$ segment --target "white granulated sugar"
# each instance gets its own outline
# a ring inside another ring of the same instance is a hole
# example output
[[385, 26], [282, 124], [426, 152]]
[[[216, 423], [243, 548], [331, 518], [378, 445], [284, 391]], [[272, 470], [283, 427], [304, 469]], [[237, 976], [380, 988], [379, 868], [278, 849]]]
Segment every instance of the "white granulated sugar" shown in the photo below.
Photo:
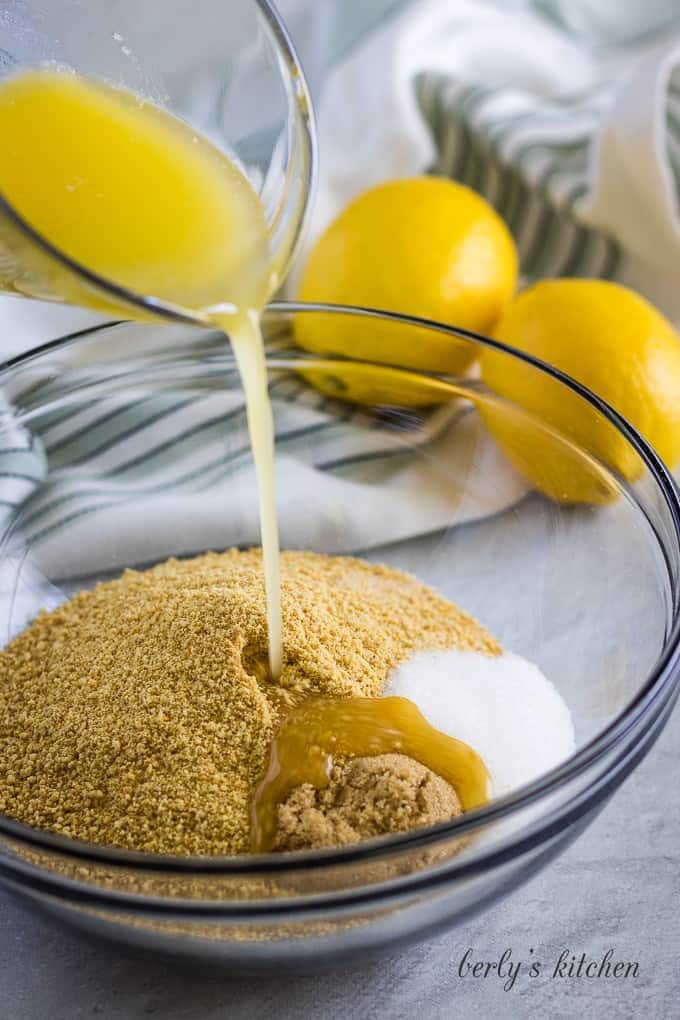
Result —
[[570, 711], [558, 692], [534, 664], [514, 654], [491, 657], [471, 652], [444, 651], [419, 653], [393, 671], [383, 695], [403, 696], [414, 702], [429, 722], [439, 730], [468, 744], [482, 757], [491, 775], [495, 796], [500, 796], [534, 779], [565, 760], [575, 749], [574, 729]]

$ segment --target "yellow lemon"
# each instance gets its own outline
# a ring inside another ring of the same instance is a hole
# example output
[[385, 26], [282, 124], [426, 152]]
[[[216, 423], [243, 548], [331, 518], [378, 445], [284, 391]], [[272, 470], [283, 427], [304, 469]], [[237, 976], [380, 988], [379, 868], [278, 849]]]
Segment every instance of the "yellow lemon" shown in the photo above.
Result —
[[[607, 401], [644, 436], [671, 468], [680, 458], [680, 341], [671, 324], [643, 298], [620, 285], [605, 281], [564, 279], [541, 282], [521, 293], [508, 308], [494, 331], [495, 338], [553, 365]], [[480, 405], [480, 410], [495, 438], [521, 473], [539, 490], [561, 502], [603, 502], [611, 498], [617, 488], [608, 471], [632, 481], [642, 472], [642, 461], [604, 415], [536, 369], [499, 352], [484, 350], [481, 356], [482, 377], [491, 391], [508, 401]]]
[[449, 401], [457, 394], [453, 385], [433, 376], [422, 375], [396, 368], [350, 361], [317, 360], [298, 370], [298, 374], [326, 396], [370, 407], [384, 406], [405, 407], [427, 407]]
[[[405, 313], [481, 332], [492, 329], [514, 292], [517, 278], [517, 256], [514, 242], [505, 224], [485, 200], [465, 186], [437, 177], [421, 177], [383, 183], [355, 199], [324, 233], [312, 251], [305, 268], [298, 293], [300, 300], [355, 305]], [[416, 327], [396, 328], [388, 322], [321, 316], [300, 316], [294, 325], [297, 344], [309, 351], [427, 371], [455, 374], [463, 371], [476, 356], [475, 345]], [[355, 399], [350, 385], [344, 399]]]

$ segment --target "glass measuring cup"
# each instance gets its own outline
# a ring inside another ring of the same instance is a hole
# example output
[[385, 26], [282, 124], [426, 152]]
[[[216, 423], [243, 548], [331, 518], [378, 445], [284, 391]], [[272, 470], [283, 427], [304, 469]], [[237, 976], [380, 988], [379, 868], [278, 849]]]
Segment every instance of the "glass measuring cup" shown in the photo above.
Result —
[[[269, 228], [271, 259], [282, 279], [293, 257], [304, 225], [315, 178], [316, 150], [311, 104], [305, 79], [284, 24], [270, 0], [242, 0], [237, 4], [206, 0], [154, 0], [140, 5], [137, 0], [114, 0], [106, 5], [92, 5], [82, 0], [33, 0], [29, 3], [10, 3], [0, 22], [0, 78], [47, 62], [62, 65], [136, 92], [190, 123], [240, 166], [261, 198]], [[0, 291], [48, 300], [84, 305], [101, 312], [129, 318], [197, 321], [196, 313], [148, 294], [136, 293], [74, 261], [31, 226], [3, 195], [0, 168]], [[224, 302], [229, 301], [229, 281], [225, 281]]]

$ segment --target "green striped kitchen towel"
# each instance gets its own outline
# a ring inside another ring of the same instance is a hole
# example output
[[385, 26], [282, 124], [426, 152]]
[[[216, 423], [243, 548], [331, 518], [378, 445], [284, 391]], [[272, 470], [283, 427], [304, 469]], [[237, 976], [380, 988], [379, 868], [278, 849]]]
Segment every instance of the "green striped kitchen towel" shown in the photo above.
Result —
[[680, 7], [676, 0], [495, 0], [416, 0], [359, 45], [329, 74], [319, 107], [322, 172], [312, 237], [359, 191], [382, 180], [430, 171], [461, 180], [486, 196], [509, 224], [518, 243], [525, 282], [548, 276], [597, 276], [616, 279], [643, 292], [675, 321], [680, 323], [680, 203]]
[[[55, 362], [31, 357], [10, 374], [0, 415], [0, 541], [12, 557], [23, 557], [52, 578], [80, 577], [108, 570], [112, 561], [140, 565], [170, 555], [259, 543], [257, 491], [247, 431], [244, 399], [234, 360], [223, 336], [201, 334], [198, 363], [194, 337], [187, 333], [186, 348], [173, 347], [171, 364], [186, 366], [179, 374], [165, 360], [151, 363], [145, 355], [154, 343], [163, 344], [167, 328], [124, 325], [101, 327], [87, 343], [85, 363], [81, 363], [80, 340], [58, 352]], [[276, 428], [276, 487], [282, 544], [287, 547], [309, 547], [328, 552], [353, 552], [494, 514], [516, 503], [527, 489], [498, 451], [469, 405], [455, 404], [422, 414], [386, 410], [373, 414], [328, 400], [304, 383], [294, 369], [296, 351], [288, 351], [279, 327], [268, 340], [269, 354], [287, 358], [288, 366], [271, 372], [270, 389]], [[101, 382], [105, 379], [106, 399], [101, 398]]]

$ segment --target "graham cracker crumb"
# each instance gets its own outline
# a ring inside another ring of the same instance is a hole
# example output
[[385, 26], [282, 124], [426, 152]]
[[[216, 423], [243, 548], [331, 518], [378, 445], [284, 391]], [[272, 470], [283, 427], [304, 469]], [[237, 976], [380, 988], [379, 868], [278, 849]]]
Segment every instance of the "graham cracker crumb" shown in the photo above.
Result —
[[127, 571], [119, 578], [81, 593], [52, 612], [42, 614], [0, 654], [0, 810], [23, 822], [82, 840], [137, 850], [175, 854], [238, 854], [248, 851], [251, 797], [266, 762], [274, 729], [289, 704], [307, 696], [380, 695], [392, 669], [418, 649], [456, 648], [500, 655], [501, 648], [480, 625], [416, 579], [395, 570], [354, 559], [288, 551], [281, 556], [285, 666], [278, 684], [267, 678], [266, 607], [260, 550], [232, 551], [182, 561], [170, 560], [145, 572]]

